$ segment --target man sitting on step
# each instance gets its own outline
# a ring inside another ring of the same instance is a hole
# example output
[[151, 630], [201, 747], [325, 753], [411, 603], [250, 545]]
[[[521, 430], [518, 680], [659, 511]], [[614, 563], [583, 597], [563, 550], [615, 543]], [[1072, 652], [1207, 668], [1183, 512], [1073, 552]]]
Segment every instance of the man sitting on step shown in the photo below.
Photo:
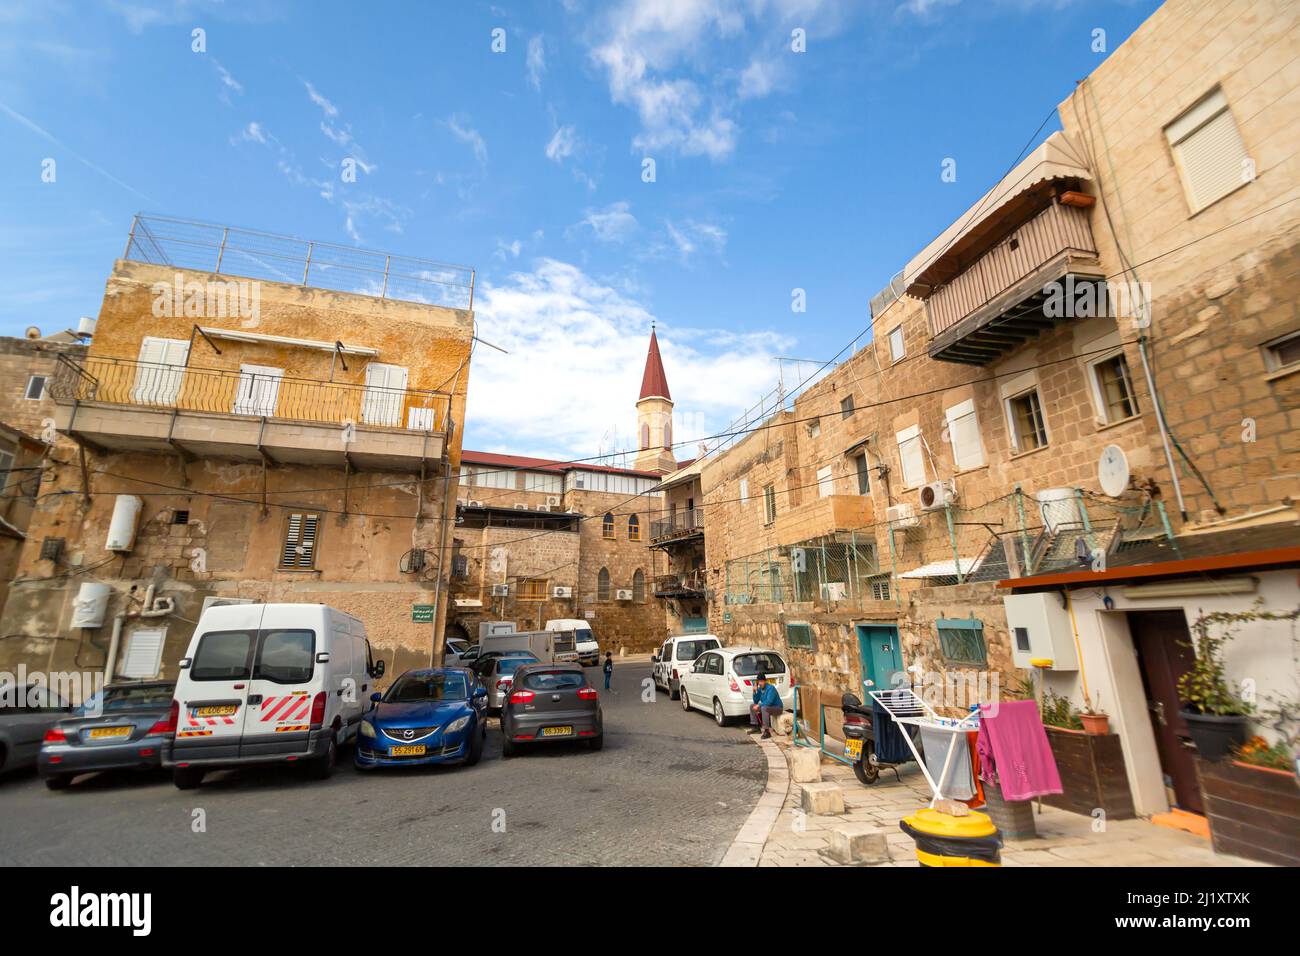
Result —
[[762, 739], [770, 739], [773, 720], [782, 713], [783, 707], [779, 693], [775, 687], [768, 682], [765, 674], [759, 673], [756, 678], [756, 686], [750, 711], [751, 734], [756, 733], [762, 728]]

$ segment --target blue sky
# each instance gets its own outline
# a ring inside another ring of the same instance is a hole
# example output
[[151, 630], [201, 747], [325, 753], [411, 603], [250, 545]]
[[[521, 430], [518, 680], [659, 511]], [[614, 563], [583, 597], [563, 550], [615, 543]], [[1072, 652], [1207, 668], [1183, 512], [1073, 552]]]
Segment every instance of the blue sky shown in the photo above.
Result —
[[[1152, 12], [1157, 3], [1014, 0], [558, 0], [532, 3], [176, 2], [7, 2], [0, 16], [0, 334], [58, 330], [98, 311], [107, 275], [137, 211], [229, 224], [474, 266], [480, 334], [511, 354], [478, 348], [472, 371], [467, 447], [569, 457], [629, 446], [649, 323], [657, 320], [682, 440], [716, 431], [777, 383], [777, 355], [827, 360], [869, 324], [868, 301], [906, 261], [999, 178], [1049, 111], [1105, 57], [1091, 48], [1098, 28], [1112, 51]], [[807, 312], [791, 312], [793, 289], [806, 290]], [[341, 181], [343, 160], [356, 159], [357, 182]], [[956, 182], [941, 180], [941, 163], [956, 160]], [[55, 182], [42, 181], [42, 163], [55, 158]], [[804, 53], [790, 49], [796, 28], [807, 35]], [[643, 182], [644, 158], [655, 161], [655, 182]], [[194, 29], [203, 29], [206, 50], [194, 52]], [[504, 30], [504, 52], [492, 50], [497, 29]]]

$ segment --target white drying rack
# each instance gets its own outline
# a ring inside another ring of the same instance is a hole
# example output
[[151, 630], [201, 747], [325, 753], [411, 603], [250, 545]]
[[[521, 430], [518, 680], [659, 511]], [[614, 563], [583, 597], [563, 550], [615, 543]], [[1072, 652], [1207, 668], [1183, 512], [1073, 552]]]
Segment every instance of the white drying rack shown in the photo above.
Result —
[[[965, 733], [979, 729], [979, 717], [977, 711], [960, 718], [946, 718], [939, 715], [927, 702], [910, 688], [901, 688], [881, 691], [869, 691], [870, 695], [897, 723], [954, 734]], [[933, 793], [931, 805], [945, 797], [941, 789], [947, 785], [954, 754], [957, 750], [955, 735], [950, 741], [938, 781], [933, 778], [910, 733], [903, 732], [904, 737]]]

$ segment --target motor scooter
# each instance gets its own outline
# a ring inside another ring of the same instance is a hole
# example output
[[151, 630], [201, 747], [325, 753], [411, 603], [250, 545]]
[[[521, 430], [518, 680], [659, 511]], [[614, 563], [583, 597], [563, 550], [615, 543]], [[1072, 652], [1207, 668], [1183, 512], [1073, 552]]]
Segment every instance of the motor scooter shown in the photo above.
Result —
[[898, 763], [880, 761], [876, 754], [876, 741], [873, 708], [862, 703], [853, 693], [843, 693], [841, 701], [843, 730], [845, 738], [845, 756], [850, 760], [856, 777], [866, 786], [876, 783], [882, 766], [893, 770], [900, 783], [901, 777], [898, 772]]

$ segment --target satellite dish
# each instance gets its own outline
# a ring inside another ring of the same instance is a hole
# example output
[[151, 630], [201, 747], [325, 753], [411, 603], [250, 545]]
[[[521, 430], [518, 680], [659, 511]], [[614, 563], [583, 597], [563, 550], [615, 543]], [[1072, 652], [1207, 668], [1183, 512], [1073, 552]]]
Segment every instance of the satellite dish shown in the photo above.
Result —
[[1103, 492], [1108, 496], [1118, 498], [1127, 490], [1131, 474], [1126, 455], [1122, 448], [1114, 444], [1109, 444], [1104, 448], [1099, 461], [1098, 470], [1099, 483]]

